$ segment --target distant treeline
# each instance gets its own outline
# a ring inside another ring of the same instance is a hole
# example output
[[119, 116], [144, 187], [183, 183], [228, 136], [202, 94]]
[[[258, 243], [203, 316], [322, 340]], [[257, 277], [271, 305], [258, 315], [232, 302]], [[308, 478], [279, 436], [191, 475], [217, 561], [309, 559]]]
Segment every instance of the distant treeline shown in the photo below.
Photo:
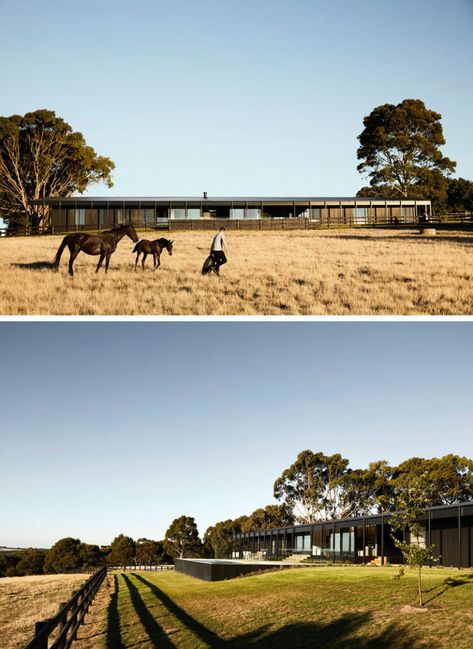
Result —
[[61, 573], [66, 573], [99, 567], [106, 565], [119, 566], [138, 564], [143, 565], [152, 565], [172, 562], [172, 557], [168, 555], [164, 549], [163, 542], [140, 538], [136, 542], [130, 537], [121, 534], [114, 539], [110, 546], [101, 546], [83, 543], [78, 539], [69, 537], [58, 540], [49, 550], [35, 549], [31, 548], [0, 553], [0, 577], [9, 576], [18, 576]]

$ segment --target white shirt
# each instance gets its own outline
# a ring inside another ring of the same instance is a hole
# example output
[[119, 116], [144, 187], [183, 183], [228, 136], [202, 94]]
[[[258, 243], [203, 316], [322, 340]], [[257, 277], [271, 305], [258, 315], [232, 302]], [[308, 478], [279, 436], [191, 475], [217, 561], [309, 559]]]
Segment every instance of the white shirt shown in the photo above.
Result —
[[226, 250], [226, 244], [225, 239], [224, 232], [219, 232], [214, 236], [211, 247], [211, 252], [222, 251]]

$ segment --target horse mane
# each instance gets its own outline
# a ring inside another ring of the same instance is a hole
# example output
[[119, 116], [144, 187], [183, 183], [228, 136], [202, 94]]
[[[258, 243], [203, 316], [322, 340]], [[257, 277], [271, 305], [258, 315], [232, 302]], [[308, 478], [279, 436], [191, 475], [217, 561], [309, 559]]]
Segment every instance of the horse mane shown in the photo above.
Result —
[[117, 231], [122, 230], [133, 224], [129, 223], [125, 223], [123, 224], [118, 224], [114, 226], [110, 229], [101, 231], [103, 233], [112, 233]]

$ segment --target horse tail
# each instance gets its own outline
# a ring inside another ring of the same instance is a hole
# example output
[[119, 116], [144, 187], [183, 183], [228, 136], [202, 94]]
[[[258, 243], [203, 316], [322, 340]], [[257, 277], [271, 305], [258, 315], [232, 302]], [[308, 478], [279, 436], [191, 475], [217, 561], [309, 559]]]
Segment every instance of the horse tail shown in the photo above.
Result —
[[141, 249], [140, 243], [142, 242], [137, 242], [132, 252], [133, 253], [137, 252], [141, 252], [140, 247]]
[[58, 270], [62, 253], [67, 244], [67, 235], [66, 235], [63, 240], [59, 247], [57, 252], [53, 263], [55, 268], [53, 269]]

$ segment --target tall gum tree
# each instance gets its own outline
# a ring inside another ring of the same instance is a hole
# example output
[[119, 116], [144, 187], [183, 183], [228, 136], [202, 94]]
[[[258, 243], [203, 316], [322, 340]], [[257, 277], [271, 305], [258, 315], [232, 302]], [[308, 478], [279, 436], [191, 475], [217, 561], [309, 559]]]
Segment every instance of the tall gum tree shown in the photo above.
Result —
[[357, 194], [378, 195], [403, 198], [413, 197], [431, 199], [435, 208], [443, 207], [446, 203], [448, 184], [448, 176], [454, 171], [456, 163], [443, 155], [439, 148], [445, 144], [440, 114], [427, 108], [422, 100], [416, 99], [406, 99], [397, 105], [384, 104], [377, 107], [363, 120], [364, 130], [358, 137], [360, 144], [356, 155], [361, 162], [357, 168], [360, 173], [366, 173], [370, 179], [370, 187], [361, 189]]
[[0, 117], [0, 216], [13, 228], [37, 227], [45, 222], [46, 208], [31, 205], [32, 200], [50, 197], [71, 196], [74, 192], [83, 193], [89, 185], [104, 181], [109, 188], [113, 185], [111, 173], [115, 166], [109, 158], [97, 155], [94, 149], [87, 145], [81, 133], [73, 131], [70, 125], [52, 111], [42, 109], [20, 116]]
[[341, 478], [348, 470], [349, 460], [344, 458], [339, 454], [328, 456], [320, 452], [314, 453], [308, 449], [298, 454], [295, 462], [274, 482], [274, 497], [284, 502], [290, 511], [294, 512], [298, 521], [312, 523], [339, 517], [341, 513]]

